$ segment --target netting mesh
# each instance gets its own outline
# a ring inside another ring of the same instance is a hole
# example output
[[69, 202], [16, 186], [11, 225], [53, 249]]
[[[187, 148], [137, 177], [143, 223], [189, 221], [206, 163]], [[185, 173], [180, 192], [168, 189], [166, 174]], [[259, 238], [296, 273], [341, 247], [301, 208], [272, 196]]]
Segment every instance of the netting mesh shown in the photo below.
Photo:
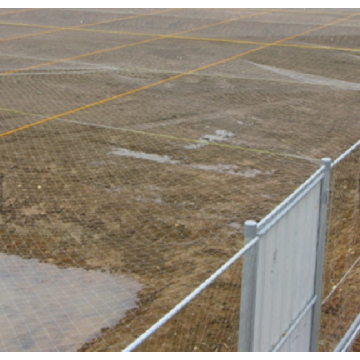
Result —
[[[38, 10], [0, 10], [0, 88], [0, 171], [3, 176], [0, 249], [5, 271], [1, 273], [2, 325], [0, 332], [2, 350], [121, 350], [166, 313], [242, 247], [243, 222], [247, 219], [259, 220], [284, 199], [318, 167], [320, 157], [327, 156], [334, 158], [359, 139], [360, 127], [357, 113], [359, 82], [359, 11], [313, 11], [184, 9], [180, 10], [126, 9]], [[239, 299], [240, 269], [236, 267], [201, 295], [172, 322], [143, 347], [147, 350], [236, 350]], [[37, 308], [39, 301], [49, 305], [42, 316]], [[14, 291], [25, 283], [36, 291]], [[15, 313], [22, 314], [16, 323], [11, 320]], [[69, 317], [73, 317], [72, 326], [64, 325]], [[190, 325], [198, 329], [189, 334]], [[76, 276], [69, 270], [79, 270]]]
[[322, 339], [320, 339], [320, 349], [330, 351], [335, 348], [360, 311], [359, 300], [359, 284], [360, 274], [359, 270], [360, 256], [360, 146], [332, 169], [330, 193], [329, 222], [327, 238], [327, 243], [324, 278], [324, 292], [322, 326]]

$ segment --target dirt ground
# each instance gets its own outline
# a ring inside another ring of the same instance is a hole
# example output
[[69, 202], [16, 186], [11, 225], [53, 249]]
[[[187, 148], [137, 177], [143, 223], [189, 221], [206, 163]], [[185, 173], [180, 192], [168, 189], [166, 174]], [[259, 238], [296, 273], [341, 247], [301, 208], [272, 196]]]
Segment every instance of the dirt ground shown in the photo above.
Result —
[[[329, 11], [197, 9], [170, 10], [150, 9], [36, 10], [20, 12], [0, 9], [0, 158], [0, 171], [3, 176], [0, 252], [59, 266], [107, 271], [114, 275], [126, 275], [142, 285], [137, 306], [113, 328], [102, 329], [100, 336], [85, 343], [79, 351], [120, 351], [164, 315], [243, 246], [243, 222], [249, 219], [260, 220], [293, 191], [317, 169], [323, 156], [334, 159], [360, 138], [358, 95], [360, 88], [360, 21], [355, 10]], [[224, 274], [208, 289], [138, 349], [144, 351], [235, 351], [237, 342], [241, 268], [240, 262]], [[334, 184], [334, 209], [326, 270], [325, 295], [336, 284], [359, 254], [359, 230], [357, 185], [359, 164], [358, 155], [344, 163]], [[359, 308], [344, 306], [350, 301], [359, 302], [359, 271], [357, 266], [331, 300], [325, 304], [320, 351], [329, 351], [338, 343]], [[328, 324], [339, 330], [332, 333]], [[282, 43], [273, 43], [291, 37]]]

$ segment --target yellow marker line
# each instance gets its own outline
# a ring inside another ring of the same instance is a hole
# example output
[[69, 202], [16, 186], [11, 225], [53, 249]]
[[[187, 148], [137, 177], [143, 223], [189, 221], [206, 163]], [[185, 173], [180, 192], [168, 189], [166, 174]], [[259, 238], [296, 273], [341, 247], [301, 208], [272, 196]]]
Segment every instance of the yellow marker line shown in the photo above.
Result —
[[8, 75], [40, 67], [43, 67], [55, 64], [72, 60], [76, 60], [82, 58], [97, 55], [111, 51], [119, 50], [124, 48], [156, 41], [162, 39], [168, 38], [169, 36], [178, 35], [194, 31], [196, 31], [223, 24], [225, 24], [247, 18], [258, 16], [269, 13], [274, 10], [271, 10], [259, 13], [240, 17], [234, 19], [226, 20], [212, 24], [206, 25], [192, 29], [187, 30], [183, 31], [170, 35], [161, 35], [158, 37], [148, 39], [135, 42], [114, 47], [96, 51], [84, 54], [77, 55], [72, 57], [62, 59], [34, 65], [23, 68], [12, 70], [0, 73], [0, 76]]
[[318, 160], [297, 155], [277, 152], [268, 150], [263, 150], [254, 148], [250, 148], [236, 145], [225, 144], [221, 143], [215, 143], [204, 140], [195, 139], [175, 136], [173, 135], [154, 133], [126, 128], [120, 128], [103, 125], [94, 124], [72, 120], [61, 119], [61, 121], [86, 126], [108, 129], [112, 130], [116, 130], [124, 132], [129, 132], [137, 134], [174, 140], [186, 142], [190, 142], [210, 146], [224, 147], [226, 148], [245, 151], [271, 155], [295, 158], [309, 161], [318, 162]]
[[[164, 134], [154, 133], [126, 128], [122, 128], [90, 123], [82, 122], [76, 120], [60, 119], [61, 121], [71, 123], [78, 125], [94, 127], [107, 129], [133, 133], [142, 135], [162, 138], [179, 141], [196, 143], [211, 146], [215, 146], [228, 148], [232, 149], [258, 153], [265, 154], [288, 157], [311, 161], [315, 161], [318, 162], [318, 160], [292, 154], [282, 153], [272, 151], [246, 147], [235, 145], [226, 144], [209, 142], [210, 141], [188, 138], [171, 135]], [[5, 108], [0, 108], [0, 111], [12, 112], [18, 114], [34, 116], [43, 116], [43, 115], [34, 113], [30, 113], [22, 111]], [[0, 134], [0, 138], [1, 136], [4, 134]]]
[[[7, 38], [0, 39], [0, 42], [3, 42], [15, 40], [42, 35], [63, 31], [72, 30], [79, 30], [84, 27], [101, 25], [104, 24], [126, 20], [128, 20], [142, 17], [160, 14], [176, 10], [177, 9], [168, 9], [166, 10], [155, 11], [150, 13], [144, 14], [133, 15], [126, 17], [103, 21], [95, 23], [80, 25], [72, 27], [57, 27], [51, 26], [51, 30], [30, 34], [21, 35]], [[5, 25], [18, 26], [21, 24], [8, 23]], [[26, 24], [26, 27], [34, 27], [29, 24]], [[43, 28], [46, 26], [38, 26]]]
[[[173, 39], [189, 40], [200, 41], [219, 42], [239, 44], [262, 45], [267, 45], [272, 43], [246, 40], [225, 39], [219, 38], [197, 37], [189, 36], [173, 35], [169, 35], [149, 33], [128, 32], [124, 31], [108, 30], [93, 29], [77, 28], [64, 28], [52, 26], [42, 26], [27, 24], [8, 23], [0, 22], [0, 25], [26, 26], [33, 27], [37, 27], [53, 29], [66, 30], [70, 30], [88, 32], [111, 34], [128, 35], [136, 36], [153, 37], [161, 37], [166, 36], [166, 38]], [[339, 51], [360, 52], [360, 48], [352, 48], [336, 47], [321, 45], [312, 45], [290, 44], [277, 44], [272, 46], [287, 47], [302, 48], [307, 49], [326, 50]], [[12, 38], [0, 39], [0, 42], [5, 41], [13, 40], [19, 38], [17, 37]], [[26, 37], [35, 35], [46, 34], [46, 32], [27, 35], [21, 37]], [[93, 26], [93, 24], [88, 24], [85, 26]], [[199, 30], [191, 30], [191, 32], [197, 31]]]
[[290, 47], [299, 48], [310, 49], [323, 50], [342, 51], [356, 52], [360, 52], [360, 48], [352, 48], [334, 47], [318, 45], [310, 45], [290, 44], [278, 44], [274, 46], [285, 47]]
[[[35, 34], [26, 34], [12, 37], [0, 39], [0, 42], [4, 42], [16, 40], [31, 37], [48, 34], [61, 31], [63, 30], [48, 30], [48, 31], [33, 33]], [[65, 30], [71, 30], [69, 29], [71, 28], [67, 29]]]
[[40, 9], [24, 9], [22, 10], [11, 11], [9, 12], [0, 13], [0, 17], [2, 15], [8, 15], [20, 13], [25, 12], [33, 11], [38, 10], [42, 10]]
[[131, 46], [143, 44], [154, 41], [153, 37], [150, 39], [144, 40], [133, 43], [127, 44], [122, 45], [111, 48], [95, 51], [90, 53], [82, 54], [58, 60], [55, 60], [47, 62], [34, 65], [23, 68], [12, 70], [0, 73], [0, 76], [8, 75], [32, 69], [53, 65], [61, 62], [65, 62], [67, 61], [80, 59], [82, 58], [100, 54], [111, 51], [119, 50], [127, 47], [131, 47]]
[[[351, 48], [333, 47], [318, 45], [311, 45], [289, 44], [277, 44], [273, 45], [273, 43], [264, 42], [250, 41], [241, 40], [221, 39], [211, 38], [193, 37], [175, 36], [170, 37], [176, 39], [192, 40], [205, 41], [216, 42], [235, 43], [242, 44], [265, 45], [269, 45], [283, 47], [289, 47], [302, 48], [327, 50], [348, 51], [352, 51], [359, 52], [360, 48]], [[91, 29], [86, 29], [86, 31], [91, 31]]]
[[[168, 35], [167, 37], [171, 39], [175, 39], [192, 40], [199, 41], [220, 42], [241, 44], [260, 45], [269, 45], [283, 47], [290, 47], [301, 48], [322, 50], [326, 50], [347, 51], [360, 52], [360, 48], [353, 48], [333, 47], [321, 45], [312, 45], [290, 44], [277, 44], [273, 45], [273, 43], [244, 40], [220, 39], [214, 38], [198, 37], [186, 36]], [[116, 33], [128, 35], [149, 36], [163, 36], [158, 34], [145, 34], [141, 33], [121, 32]], [[81, 29], [81, 31], [100, 32], [110, 32], [105, 30]], [[111, 31], [113, 33], [117, 32]]]
[[329, 15], [351, 15], [351, 13], [345, 12], [333, 12], [315, 11], [309, 11], [305, 9], [303, 10], [294, 10], [280, 9], [275, 11], [281, 12], [299, 14], [310, 14]]
[[285, 38], [274, 42], [275, 43], [268, 44], [230, 57], [189, 71], [184, 73], [179, 74], [166, 79], [131, 90], [105, 99], [70, 110], [35, 122], [30, 124], [25, 125], [0, 134], [0, 138], [44, 123], [85, 110], [126, 96], [163, 84], [206, 69], [237, 59], [272, 46], [295, 38], [324, 28], [346, 20], [358, 15], [360, 14], [354, 14], [345, 18], [337, 20], [297, 34]]
[[21, 27], [29, 27], [33, 28], [56, 29], [64, 29], [61, 27], [49, 25], [31, 24], [22, 23], [4, 22], [0, 22], [0, 25], [16, 26]]
[[31, 113], [23, 111], [11, 109], [9, 108], [1, 108], [0, 106], [0, 111], [9, 112], [23, 115], [40, 116], [42, 117], [43, 115], [41, 114]]

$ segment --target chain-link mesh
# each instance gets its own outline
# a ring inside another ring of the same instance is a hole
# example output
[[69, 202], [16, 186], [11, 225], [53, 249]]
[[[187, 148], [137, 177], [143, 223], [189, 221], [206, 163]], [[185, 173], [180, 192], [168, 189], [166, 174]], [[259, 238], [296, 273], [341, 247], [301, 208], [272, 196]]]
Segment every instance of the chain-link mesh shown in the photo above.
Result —
[[[318, 167], [320, 157], [336, 157], [359, 138], [360, 130], [357, 111], [359, 84], [359, 11], [324, 11], [173, 9], [169, 10], [137, 9], [39, 10], [0, 10], [0, 88], [0, 171], [3, 175], [3, 204], [0, 245], [4, 267], [3, 297], [0, 337], [3, 350], [121, 350], [166, 313], [242, 247], [242, 225], [246, 219], [259, 220], [284, 199]], [[222, 287], [221, 279], [178, 315], [168, 326], [170, 333], [183, 334], [172, 339], [164, 329], [143, 347], [147, 350], [235, 350], [241, 274], [237, 268]], [[197, 331], [188, 335], [190, 325]]]
[[324, 292], [320, 350], [332, 351], [360, 312], [360, 295], [359, 291], [360, 269], [360, 156], [360, 145], [345, 158], [333, 167], [331, 176], [330, 195], [329, 216], [324, 276]]

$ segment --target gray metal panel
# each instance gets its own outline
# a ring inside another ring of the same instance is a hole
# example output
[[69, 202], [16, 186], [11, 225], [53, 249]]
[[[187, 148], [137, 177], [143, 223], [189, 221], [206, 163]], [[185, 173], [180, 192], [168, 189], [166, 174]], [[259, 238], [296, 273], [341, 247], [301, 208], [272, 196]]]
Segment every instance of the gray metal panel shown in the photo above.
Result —
[[301, 320], [297, 326], [296, 330], [292, 333], [284, 344], [280, 347], [279, 352], [303, 352], [309, 348], [311, 331], [312, 316], [312, 312], [308, 311], [304, 317]]
[[[301, 329], [303, 320], [306, 316], [312, 318], [313, 312], [313, 307], [317, 299], [317, 296], [314, 296], [308, 303], [298, 316], [295, 321], [293, 321], [287, 330], [283, 335], [281, 339], [271, 351], [273, 352], [284, 351], [288, 351], [290, 345], [294, 340], [294, 338], [299, 338], [299, 336], [296, 337], [296, 333], [299, 335], [299, 329]], [[298, 349], [304, 349], [307, 345], [307, 341], [304, 345], [300, 340], [297, 344]], [[305, 337], [302, 331], [302, 339], [310, 339], [310, 334], [307, 333]], [[311, 323], [310, 326], [306, 329], [310, 332], [311, 328]]]
[[325, 168], [326, 167], [322, 166], [287, 198], [279, 205], [264, 218], [258, 223], [258, 234], [262, 234], [266, 232], [272, 225], [276, 223], [292, 209], [314, 186], [324, 178], [325, 172]]
[[[316, 182], [315, 186], [300, 200], [296, 199], [297, 203], [290, 210], [268, 229], [266, 233], [261, 236], [259, 241], [258, 270], [257, 278], [254, 329], [255, 337], [253, 351], [269, 351], [276, 345], [286, 331], [313, 296], [314, 290], [314, 278], [316, 259], [317, 233], [318, 229], [320, 182]], [[301, 333], [304, 329], [294, 330], [288, 341], [294, 342], [294, 338], [298, 339], [303, 351], [309, 351], [309, 343], [305, 341]], [[304, 338], [309, 339], [308, 333]], [[298, 347], [293, 344], [292, 348]], [[306, 320], [302, 319], [301, 324]]]

